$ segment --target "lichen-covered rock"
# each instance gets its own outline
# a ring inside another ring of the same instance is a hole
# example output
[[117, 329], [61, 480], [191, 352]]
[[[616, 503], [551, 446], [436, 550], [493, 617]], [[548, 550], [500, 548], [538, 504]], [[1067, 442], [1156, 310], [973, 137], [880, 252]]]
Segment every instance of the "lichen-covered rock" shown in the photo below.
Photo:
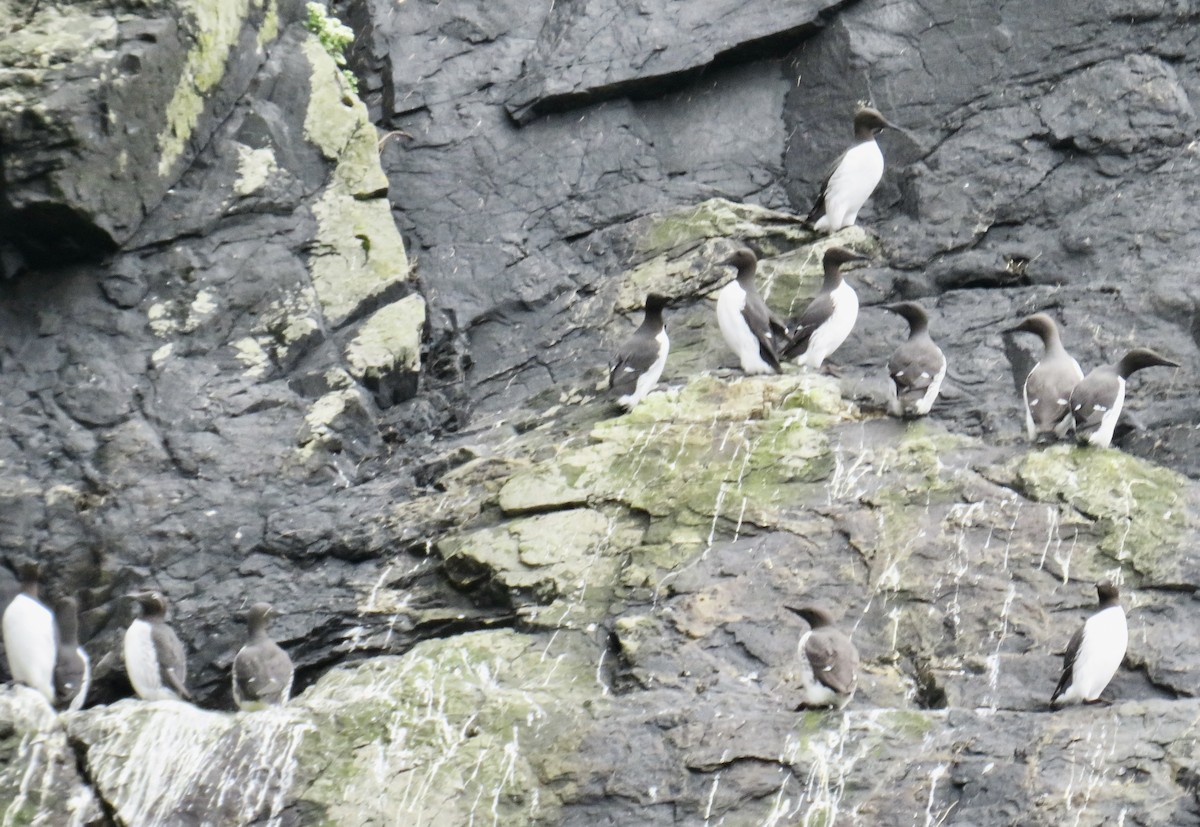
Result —
[[58, 717], [39, 693], [26, 687], [17, 685], [0, 689], [0, 823], [16, 825], [52, 825], [64, 827], [81, 827], [101, 823], [103, 811], [94, 791], [77, 769], [77, 756]]

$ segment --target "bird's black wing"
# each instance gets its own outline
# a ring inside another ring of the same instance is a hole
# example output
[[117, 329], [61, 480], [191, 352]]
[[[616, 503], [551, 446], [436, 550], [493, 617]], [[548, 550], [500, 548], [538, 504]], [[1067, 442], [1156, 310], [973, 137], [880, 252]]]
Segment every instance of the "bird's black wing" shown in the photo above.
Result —
[[858, 662], [857, 652], [850, 640], [835, 629], [819, 629], [810, 635], [805, 647], [805, 653], [812, 667], [814, 675], [821, 683], [839, 693], [845, 695], [850, 693], [855, 685]]
[[825, 175], [820, 187], [815, 203], [805, 220], [807, 224], [811, 225], [818, 221], [825, 211], [825, 200], [831, 180], [833, 176], [845, 158], [849, 149], [842, 153], [830, 167]]
[[816, 296], [797, 319], [793, 322], [791, 339], [783, 350], [784, 358], [791, 358], [807, 352], [809, 340], [818, 327], [834, 313], [834, 304], [831, 293], [821, 293]]
[[190, 699], [191, 695], [186, 688], [186, 656], [182, 643], [170, 627], [161, 623], [155, 623], [152, 629], [152, 638], [163, 682], [177, 693], [181, 698]]
[[752, 292], [747, 294], [742, 314], [751, 331], [759, 341], [761, 358], [777, 373], [782, 373], [782, 366], [779, 360], [778, 351], [779, 345], [775, 336], [772, 320], [773, 315], [761, 297]]
[[1073, 667], [1083, 640], [1085, 625], [1081, 625], [1073, 635], [1064, 654], [1064, 664], [1061, 676], [1051, 698], [1051, 704], [1066, 691], [1073, 681]]
[[656, 361], [659, 355], [659, 344], [657, 340], [635, 337], [627, 341], [621, 348], [610, 370], [609, 386], [612, 391], [619, 396], [633, 393], [636, 388], [637, 379]]
[[1070, 410], [1073, 417], [1077, 435], [1086, 435], [1098, 430], [1104, 417], [1118, 396], [1120, 379], [1116, 375], [1108, 374], [1088, 376], [1074, 388], [1070, 395]]

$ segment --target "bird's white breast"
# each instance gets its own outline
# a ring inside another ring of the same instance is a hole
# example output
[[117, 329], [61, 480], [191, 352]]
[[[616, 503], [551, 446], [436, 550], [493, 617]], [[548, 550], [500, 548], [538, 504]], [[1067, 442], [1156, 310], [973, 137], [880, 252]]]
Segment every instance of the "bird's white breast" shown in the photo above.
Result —
[[1083, 637], [1072, 671], [1072, 683], [1063, 696], [1065, 701], [1091, 701], [1097, 698], [1112, 679], [1124, 658], [1128, 641], [1127, 620], [1123, 609], [1118, 605], [1100, 611], [1090, 617], [1085, 624]]
[[739, 358], [743, 371], [748, 374], [773, 373], [773, 368], [763, 360], [760, 354], [760, 343], [743, 317], [747, 293], [735, 279], [725, 286], [718, 295], [717, 308], [718, 325], [726, 342]]
[[1126, 380], [1118, 375], [1118, 390], [1114, 399], [1102, 416], [1100, 426], [1092, 433], [1087, 435], [1086, 440], [1096, 447], [1106, 448], [1110, 446], [1113, 435], [1122, 410], [1126, 391]]
[[797, 362], [815, 370], [820, 368], [826, 358], [834, 352], [844, 342], [855, 325], [858, 313], [859, 304], [856, 292], [847, 284], [843, 282], [829, 294], [834, 308], [830, 317], [815, 330], [810, 338], [807, 350]]
[[164, 686], [152, 635], [152, 629], [149, 623], [141, 619], [136, 619], [128, 628], [125, 635], [123, 652], [128, 677], [136, 693], [142, 698], [149, 700], [174, 699], [178, 697], [174, 691]]
[[884, 170], [884, 161], [882, 153], [876, 141], [870, 140], [858, 144], [849, 149], [830, 178], [825, 197], [825, 213], [815, 226], [817, 230], [834, 232], [855, 223], [859, 212], [880, 181]]
[[11, 672], [14, 680], [36, 689], [53, 705], [55, 695], [54, 688], [54, 671], [57, 655], [57, 635], [52, 612], [43, 604], [21, 592], [15, 597], [5, 611], [2, 619], [3, 637]]

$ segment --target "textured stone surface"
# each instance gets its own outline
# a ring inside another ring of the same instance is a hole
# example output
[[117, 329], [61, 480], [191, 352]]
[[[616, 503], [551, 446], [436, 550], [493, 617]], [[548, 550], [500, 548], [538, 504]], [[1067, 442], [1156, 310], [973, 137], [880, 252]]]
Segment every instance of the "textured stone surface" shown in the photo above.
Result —
[[[0, 703], [11, 758], [0, 775], [0, 806], [13, 822], [71, 823], [65, 800], [85, 824], [158, 823], [168, 804], [199, 822], [292, 825], [384, 823], [677, 824], [1200, 824], [1196, 738], [1199, 453], [1195, 438], [1200, 299], [1196, 286], [1200, 55], [1195, 4], [1046, 4], [689, 2], [338, 2], [336, 11], [359, 32], [352, 59], [363, 103], [302, 25], [302, 3], [247, 0], [22, 4], [0, 3], [0, 526], [0, 555], [49, 561], [49, 594], [78, 593], [97, 679], [92, 710], [55, 719]], [[847, 274], [864, 304], [858, 327], [833, 360], [841, 375], [740, 378], [713, 322], [713, 293], [733, 274], [718, 263], [741, 241], [759, 248], [763, 295], [781, 313], [797, 312], [816, 288], [822, 247], [840, 242], [872, 256]], [[1001, 330], [1034, 309], [1053, 313], [1086, 369], [1148, 344], [1185, 365], [1136, 375], [1115, 450], [1031, 449], [1020, 440], [1019, 385], [1040, 349]], [[123, 593], [150, 584], [170, 595], [201, 708], [126, 702], [118, 639], [129, 616]], [[1067, 638], [1091, 608], [1098, 576], [1122, 580], [1132, 646], [1101, 707], [1046, 711]], [[799, 220], [849, 135], [849, 113], [864, 99], [906, 129], [881, 136], [889, 167], [859, 226], [819, 240]], [[795, 646], [804, 624], [783, 606], [811, 594], [837, 605], [864, 658], [860, 691], [845, 713], [796, 713]], [[299, 664], [296, 703], [260, 717], [231, 715], [227, 668], [244, 634], [232, 610], [265, 598], [284, 612], [275, 632]], [[884, 365], [903, 328], [879, 303], [919, 298], [952, 365], [942, 398], [925, 423], [883, 419]], [[672, 352], [661, 386], [631, 415], [613, 418], [596, 399], [610, 348], [631, 332], [647, 289], [666, 291]], [[128, 757], [142, 750], [173, 772], [150, 775]]]

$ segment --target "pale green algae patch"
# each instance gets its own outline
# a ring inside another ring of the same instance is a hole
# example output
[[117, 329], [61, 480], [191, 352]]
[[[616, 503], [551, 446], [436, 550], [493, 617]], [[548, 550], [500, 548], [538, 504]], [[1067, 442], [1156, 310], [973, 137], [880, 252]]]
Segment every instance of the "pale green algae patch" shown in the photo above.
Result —
[[[635, 251], [643, 261], [623, 275], [614, 309], [624, 313], [641, 308], [646, 293], [656, 292], [671, 296], [704, 294], [717, 290], [733, 276], [733, 268], [711, 266], [736, 239], [754, 243], [764, 258], [758, 269], [758, 288], [766, 300], [779, 312], [796, 313], [817, 292], [823, 278], [822, 255], [829, 246], [844, 246], [869, 256], [879, 255], [881, 248], [877, 240], [860, 227], [854, 226], [829, 236], [820, 236], [805, 227], [800, 219], [789, 214], [717, 198], [647, 219], [648, 226], [641, 234]], [[693, 250], [692, 254], [681, 255], [680, 250]]]
[[310, 259], [310, 274], [327, 320], [334, 327], [340, 326], [367, 301], [409, 278], [409, 266], [401, 238], [394, 224], [386, 197], [387, 181], [379, 163], [375, 128], [370, 122], [365, 105], [348, 89], [334, 62], [313, 35], [304, 40], [303, 48], [312, 68], [311, 96], [305, 118], [305, 134], [329, 159], [338, 161], [330, 181], [312, 209], [319, 224], [315, 248]]
[[[694, 377], [685, 386], [650, 395], [631, 413], [594, 424], [584, 444], [563, 449], [554, 457], [512, 474], [499, 490], [498, 501], [505, 513], [524, 513], [589, 504], [594, 510], [617, 506], [649, 521], [638, 541], [634, 532], [610, 531], [601, 556], [605, 570], [620, 560], [622, 581], [636, 585], [646, 584], [711, 543], [715, 535], [732, 535], [741, 524], [788, 527], [792, 507], [823, 486], [833, 467], [827, 427], [856, 415], [841, 399], [835, 382], [826, 377], [797, 373], [774, 377], [743, 377], [729, 381], [706, 375]], [[488, 530], [493, 555], [508, 547], [501, 528]], [[440, 544], [447, 554], [460, 554], [462, 541], [452, 537]], [[581, 515], [588, 509], [576, 508], [561, 513]]]
[[[1194, 535], [1198, 526], [1187, 498], [1190, 483], [1186, 478], [1170, 470], [1114, 449], [1098, 449], [1060, 445], [1041, 450], [1032, 450], [1011, 464], [1019, 489], [1030, 498], [1049, 503], [1063, 503], [1094, 521], [1103, 536], [1096, 553], [1114, 562], [1130, 566], [1152, 583], [1180, 583], [1182, 555], [1179, 550], [1185, 536]], [[1101, 560], [1092, 559], [1093, 570], [1105, 568]]]
[[398, 370], [413, 373], [419, 372], [421, 334], [425, 321], [425, 301], [418, 295], [414, 294], [385, 306], [366, 320], [346, 349], [345, 358], [351, 374], [361, 381], [375, 379]]
[[479, 632], [420, 643], [402, 657], [376, 658], [362, 664], [329, 672], [298, 701], [311, 713], [315, 727], [296, 753], [302, 767], [300, 803], [320, 809], [323, 824], [444, 824], [553, 822], [553, 794], [540, 788], [533, 756], [571, 748], [561, 742], [578, 728], [577, 717], [586, 700], [599, 696], [592, 645], [571, 634], [560, 635], [552, 646], [508, 630]]
[[[194, 36], [195, 44], [189, 51], [173, 96], [166, 108], [166, 123], [158, 138], [160, 153], [158, 172], [160, 176], [166, 176], [180, 157], [204, 110], [206, 96], [223, 78], [230, 51], [237, 42], [251, 12], [262, 8], [260, 0], [192, 0], [178, 4]], [[261, 44], [266, 28], [259, 33]], [[182, 28], [190, 30], [186, 23]]]

